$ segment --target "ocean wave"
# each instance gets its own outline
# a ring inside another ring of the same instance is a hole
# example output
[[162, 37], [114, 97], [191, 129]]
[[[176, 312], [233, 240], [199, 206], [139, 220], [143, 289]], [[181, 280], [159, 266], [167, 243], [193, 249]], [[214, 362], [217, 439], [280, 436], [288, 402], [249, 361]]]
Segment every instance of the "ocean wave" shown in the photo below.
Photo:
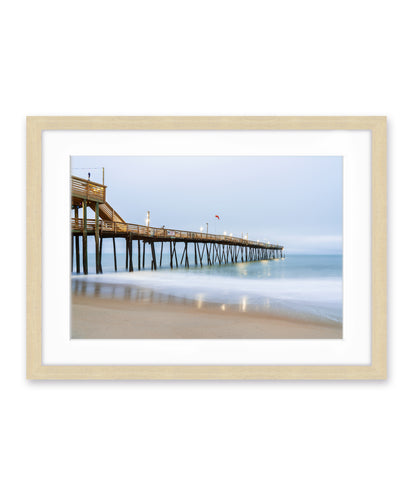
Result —
[[342, 279], [336, 278], [315, 278], [305, 279], [299, 278], [249, 279], [188, 271], [184, 272], [173, 272], [169, 270], [160, 270], [156, 272], [146, 271], [127, 273], [129, 272], [82, 276], [73, 276], [74, 280], [91, 283], [127, 286], [134, 288], [148, 288], [158, 293], [203, 303], [211, 303], [227, 306], [235, 306], [244, 311], [256, 310], [270, 312], [289, 317], [307, 320], [310, 319], [342, 323]]

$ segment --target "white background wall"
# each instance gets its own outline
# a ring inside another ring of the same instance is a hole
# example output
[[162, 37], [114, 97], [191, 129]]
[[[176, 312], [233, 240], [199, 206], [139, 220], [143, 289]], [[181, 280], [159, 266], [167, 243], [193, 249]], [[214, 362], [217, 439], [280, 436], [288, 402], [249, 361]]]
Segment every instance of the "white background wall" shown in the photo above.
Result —
[[[240, 1], [112, 2], [84, 1], [59, 2], [38, 0], [4, 3], [0, 19], [1, 75], [0, 110], [2, 219], [15, 220], [1, 246], [1, 370], [0, 451], [2, 458], [0, 488], [1, 497], [83, 498], [100, 497], [186, 498], [239, 497], [323, 498], [414, 497], [415, 397], [414, 255], [415, 127], [416, 98], [413, 1]], [[385, 382], [205, 382], [29, 382], [25, 380], [25, 228], [25, 115], [104, 115], [216, 115], [389, 115], [389, 379]]]

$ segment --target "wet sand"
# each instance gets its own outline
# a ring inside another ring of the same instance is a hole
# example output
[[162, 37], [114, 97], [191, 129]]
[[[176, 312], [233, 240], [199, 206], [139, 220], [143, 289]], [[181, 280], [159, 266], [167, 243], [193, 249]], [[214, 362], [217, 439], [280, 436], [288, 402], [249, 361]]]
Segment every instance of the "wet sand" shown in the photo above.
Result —
[[272, 339], [342, 339], [342, 326], [323, 325], [279, 318], [275, 316], [253, 312], [241, 312], [237, 310], [223, 310], [212, 307], [204, 307], [199, 309], [193, 305], [174, 303], [155, 303], [151, 301], [136, 301], [72, 294], [72, 306], [71, 339], [78, 339]]

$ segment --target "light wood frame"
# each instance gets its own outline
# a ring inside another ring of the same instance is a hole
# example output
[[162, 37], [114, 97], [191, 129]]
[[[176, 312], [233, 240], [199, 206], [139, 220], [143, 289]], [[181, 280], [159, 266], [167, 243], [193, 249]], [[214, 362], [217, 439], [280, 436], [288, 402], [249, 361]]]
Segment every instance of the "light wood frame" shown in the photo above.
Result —
[[[387, 185], [386, 164], [386, 117], [279, 117], [273, 116], [247, 117], [71, 117], [27, 117], [27, 379], [132, 379], [231, 380], [324, 379], [386, 379], [387, 322], [386, 315], [387, 295], [386, 274], [386, 196]], [[41, 182], [42, 148], [42, 132], [48, 130], [370, 130], [372, 138], [372, 237], [372, 310], [371, 314], [372, 332], [372, 344], [371, 365], [366, 366], [316, 365], [311, 366], [229, 365], [198, 366], [182, 365], [169, 366], [109, 365], [42, 365], [41, 307], [42, 303], [41, 216], [42, 203]]]

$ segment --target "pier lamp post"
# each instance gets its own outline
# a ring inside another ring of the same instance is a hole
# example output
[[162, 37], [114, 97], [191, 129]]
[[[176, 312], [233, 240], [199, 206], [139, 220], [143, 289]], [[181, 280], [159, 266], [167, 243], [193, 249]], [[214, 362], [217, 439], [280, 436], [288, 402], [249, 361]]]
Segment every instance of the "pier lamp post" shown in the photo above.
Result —
[[207, 229], [207, 231], [206, 231], [208, 235], [208, 222], [206, 223]]
[[150, 211], [147, 211], [146, 222], [146, 226], [149, 227], [150, 223]]

